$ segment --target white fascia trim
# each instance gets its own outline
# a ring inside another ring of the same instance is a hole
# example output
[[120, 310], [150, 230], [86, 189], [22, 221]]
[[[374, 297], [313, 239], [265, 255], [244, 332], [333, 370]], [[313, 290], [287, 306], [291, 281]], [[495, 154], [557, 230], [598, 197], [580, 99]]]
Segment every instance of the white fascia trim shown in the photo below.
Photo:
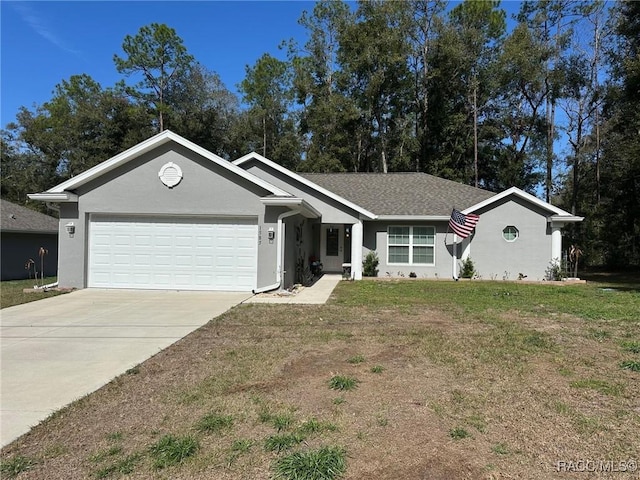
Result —
[[310, 181], [301, 176], [255, 152], [252, 152], [244, 156], [235, 160], [232, 163], [238, 166], [252, 159], [257, 160], [266, 165], [291, 178], [344, 205], [358, 212], [367, 219], [373, 219], [377, 218], [376, 214], [369, 211]]
[[269, 191], [275, 195], [290, 196], [291, 194], [249, 173], [245, 170], [224, 159], [169, 130], [166, 130], [105, 161], [74, 177], [48, 190], [47, 193], [58, 193], [76, 188], [106, 173], [151, 150], [168, 142], [173, 141], [220, 166], [229, 170], [247, 180]]
[[584, 217], [569, 215], [553, 215], [555, 216], [548, 217], [549, 222], [554, 223], [573, 223], [582, 222], [584, 219]]
[[384, 221], [403, 221], [407, 222], [416, 221], [448, 221], [451, 217], [448, 215], [390, 215], [379, 215], [375, 220]]
[[63, 203], [69, 203], [78, 202], [78, 195], [70, 192], [51, 193], [50, 191], [41, 193], [27, 194], [28, 198], [33, 200], [46, 202]]
[[559, 216], [571, 216], [571, 214], [524, 191], [516, 187], [512, 187], [462, 211], [463, 214], [468, 214], [498, 201], [510, 195], [515, 195], [525, 200], [546, 210], [550, 211]]
[[283, 206], [299, 210], [302, 215], [308, 218], [319, 218], [323, 215], [318, 210], [301, 198], [297, 197], [270, 197], [268, 198], [261, 198], [262, 203], [269, 206]]

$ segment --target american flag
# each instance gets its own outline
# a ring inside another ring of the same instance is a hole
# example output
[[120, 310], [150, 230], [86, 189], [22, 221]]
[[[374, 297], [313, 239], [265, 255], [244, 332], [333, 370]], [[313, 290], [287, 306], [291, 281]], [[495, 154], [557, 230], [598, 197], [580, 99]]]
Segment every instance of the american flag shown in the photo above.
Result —
[[469, 214], [465, 215], [456, 209], [453, 209], [449, 222], [449, 226], [453, 232], [462, 238], [468, 237], [478, 222], [480, 216], [473, 214]]

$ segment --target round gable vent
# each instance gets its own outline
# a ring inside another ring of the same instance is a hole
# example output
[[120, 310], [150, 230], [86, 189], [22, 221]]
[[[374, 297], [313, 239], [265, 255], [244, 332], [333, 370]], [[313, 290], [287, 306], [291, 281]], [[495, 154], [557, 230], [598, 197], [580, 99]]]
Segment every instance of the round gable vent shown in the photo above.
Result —
[[159, 172], [158, 175], [163, 184], [170, 188], [174, 187], [180, 183], [183, 177], [182, 171], [179, 166], [173, 163], [174, 162], [169, 162], [162, 167]]

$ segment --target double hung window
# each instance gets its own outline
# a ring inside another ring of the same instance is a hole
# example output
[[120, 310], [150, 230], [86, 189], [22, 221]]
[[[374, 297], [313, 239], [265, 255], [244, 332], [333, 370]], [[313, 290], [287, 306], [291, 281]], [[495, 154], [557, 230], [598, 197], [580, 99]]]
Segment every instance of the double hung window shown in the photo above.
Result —
[[393, 264], [416, 265], [435, 265], [435, 227], [427, 226], [390, 226], [388, 229], [388, 263]]

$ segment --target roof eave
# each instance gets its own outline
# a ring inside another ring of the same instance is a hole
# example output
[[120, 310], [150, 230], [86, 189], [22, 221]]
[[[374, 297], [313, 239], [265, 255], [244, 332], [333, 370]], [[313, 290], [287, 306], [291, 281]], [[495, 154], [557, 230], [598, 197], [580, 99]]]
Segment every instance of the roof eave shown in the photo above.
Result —
[[450, 219], [450, 215], [378, 215], [375, 220], [386, 221], [447, 221]]
[[78, 195], [70, 192], [65, 191], [61, 192], [54, 192], [49, 191], [45, 192], [32, 194], [27, 195], [29, 199], [39, 201], [45, 202], [64, 203], [71, 203], [78, 202]]
[[498, 201], [510, 195], [514, 195], [552, 213], [558, 216], [570, 217], [571, 214], [522, 190], [516, 187], [512, 187], [508, 189], [472, 206], [462, 210], [463, 214], [473, 213], [473, 212]]
[[554, 215], [549, 217], [548, 216], [549, 221], [553, 223], [576, 223], [584, 221], [584, 217], [569, 215]]
[[296, 197], [266, 197], [261, 199], [262, 203], [268, 206], [282, 206], [290, 208], [294, 210], [298, 210], [300, 214], [308, 218], [319, 218], [322, 216], [320, 212], [302, 198]]

